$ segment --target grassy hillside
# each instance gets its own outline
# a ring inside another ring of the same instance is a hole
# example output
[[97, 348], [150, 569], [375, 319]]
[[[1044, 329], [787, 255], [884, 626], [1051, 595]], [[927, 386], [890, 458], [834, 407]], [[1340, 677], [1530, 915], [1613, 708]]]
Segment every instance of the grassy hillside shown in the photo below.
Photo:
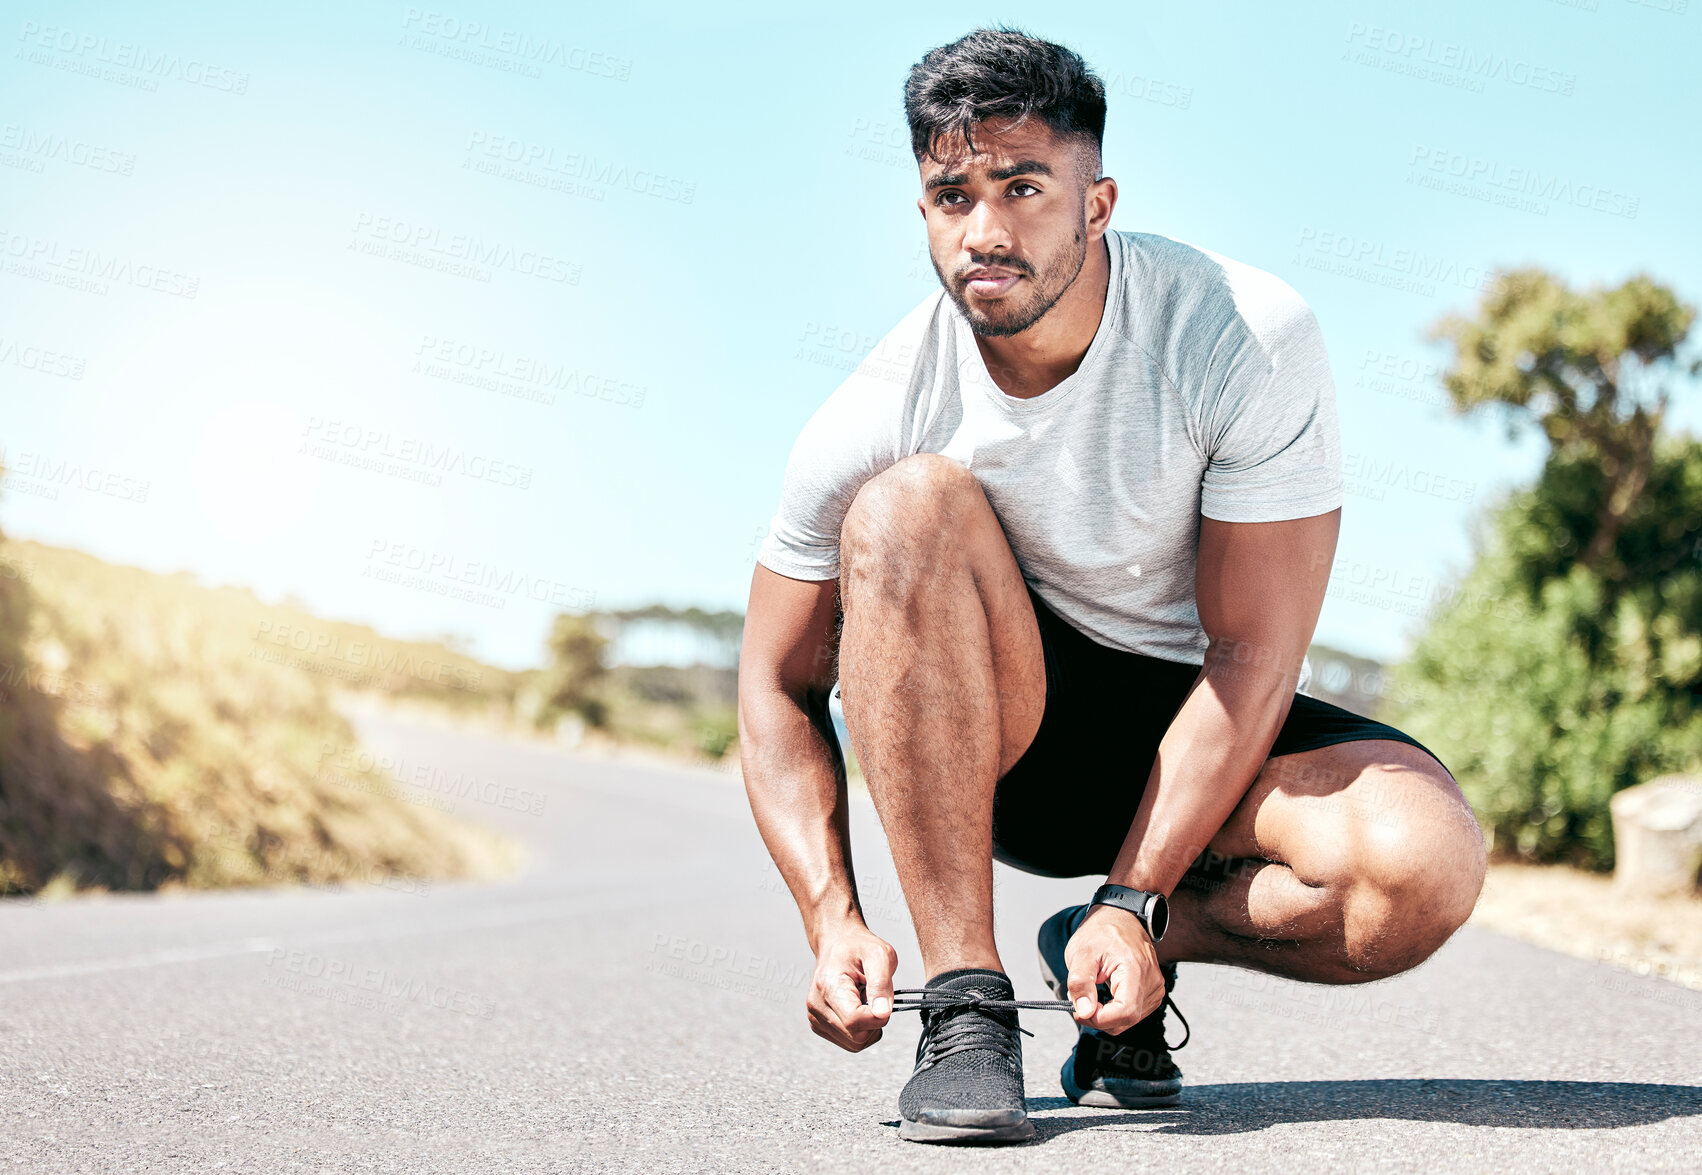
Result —
[[508, 676], [438, 646], [388, 641], [359, 626], [322, 621], [300, 610], [265, 605], [245, 589], [203, 587], [187, 576], [165, 576], [109, 564], [81, 552], [0, 538], [0, 893], [89, 888], [134, 889], [466, 877], [497, 871], [509, 853], [494, 838], [399, 797], [392, 782], [368, 761], [348, 754], [355, 734], [329, 702], [334, 687], [374, 688], [473, 707], [515, 688]]

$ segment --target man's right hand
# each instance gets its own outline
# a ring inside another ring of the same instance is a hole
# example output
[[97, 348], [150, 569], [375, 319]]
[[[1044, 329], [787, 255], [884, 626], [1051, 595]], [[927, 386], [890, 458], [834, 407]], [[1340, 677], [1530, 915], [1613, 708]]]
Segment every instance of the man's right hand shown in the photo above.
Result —
[[847, 1051], [858, 1052], [879, 1040], [893, 1009], [893, 980], [897, 959], [894, 948], [861, 925], [851, 925], [820, 938], [806, 1007], [813, 1032]]

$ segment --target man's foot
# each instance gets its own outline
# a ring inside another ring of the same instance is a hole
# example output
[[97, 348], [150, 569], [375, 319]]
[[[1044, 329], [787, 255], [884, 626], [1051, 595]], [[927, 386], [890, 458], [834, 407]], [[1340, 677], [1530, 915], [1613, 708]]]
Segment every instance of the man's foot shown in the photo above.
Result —
[[[1119, 1108], [1146, 1108], [1177, 1104], [1180, 1099], [1182, 1073], [1173, 1062], [1165, 1038], [1165, 1010], [1176, 1008], [1169, 995], [1176, 981], [1176, 964], [1164, 965], [1166, 1000], [1152, 1014], [1115, 1037], [1092, 1029], [1083, 1029], [1060, 1074], [1061, 1085], [1071, 1101], [1079, 1105]], [[1068, 968], [1064, 957], [1065, 947], [1089, 909], [1086, 905], [1064, 909], [1044, 922], [1039, 933], [1039, 956], [1043, 979], [1059, 999], [1068, 1000]], [[1185, 1034], [1177, 1049], [1188, 1043], [1186, 1020], [1182, 1020]]]
[[1031, 1139], [1035, 1130], [1026, 1113], [1017, 1009], [999, 1006], [1015, 1001], [1011, 982], [1004, 973], [983, 969], [961, 969], [944, 973], [929, 981], [918, 995], [922, 1025], [914, 1073], [900, 1094], [901, 1138], [922, 1142], [1005, 1142]]

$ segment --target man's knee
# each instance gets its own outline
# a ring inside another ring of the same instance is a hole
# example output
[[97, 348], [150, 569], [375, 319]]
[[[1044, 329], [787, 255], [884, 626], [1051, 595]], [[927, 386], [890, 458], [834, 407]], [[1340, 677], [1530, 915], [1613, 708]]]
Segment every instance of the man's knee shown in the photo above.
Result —
[[1341, 839], [1352, 848], [1346, 861], [1344, 925], [1349, 966], [1369, 980], [1400, 973], [1426, 961], [1470, 916], [1482, 886], [1486, 868], [1485, 848], [1479, 825], [1440, 766], [1426, 770], [1371, 768], [1355, 785], [1357, 803], [1349, 804], [1345, 818], [1358, 825]]
[[852, 578], [890, 580], [894, 575], [909, 578], [937, 573], [946, 553], [960, 551], [967, 513], [985, 500], [976, 477], [958, 462], [936, 454], [918, 454], [902, 460], [865, 482], [852, 502], [842, 523], [840, 544], [842, 597], [847, 597]]
[[939, 529], [961, 505], [969, 491], [980, 492], [978, 480], [962, 464], [938, 454], [924, 453], [904, 458], [863, 484], [845, 515], [841, 535], [842, 548], [861, 549], [898, 538], [925, 537], [931, 532], [942, 538], [947, 533]]

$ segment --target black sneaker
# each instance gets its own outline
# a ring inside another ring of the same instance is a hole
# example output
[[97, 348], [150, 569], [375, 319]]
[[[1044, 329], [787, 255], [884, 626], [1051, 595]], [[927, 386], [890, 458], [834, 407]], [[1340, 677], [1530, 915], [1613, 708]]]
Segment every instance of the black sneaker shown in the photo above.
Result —
[[[1172, 1105], [1180, 1100], [1182, 1074], [1171, 1058], [1172, 1048], [1179, 1049], [1189, 1041], [1189, 1027], [1169, 995], [1176, 982], [1176, 964], [1162, 966], [1167, 993], [1161, 1007], [1126, 1031], [1114, 1036], [1092, 1029], [1082, 1029], [1075, 1047], [1059, 1073], [1062, 1086], [1070, 1100], [1079, 1105], [1118, 1108], [1145, 1108]], [[1068, 1000], [1068, 969], [1064, 957], [1065, 947], [1089, 909], [1086, 905], [1064, 909], [1044, 922], [1039, 933], [1039, 956], [1043, 979], [1059, 999]], [[1184, 1026], [1184, 1039], [1173, 1047], [1165, 1041], [1165, 1009], [1174, 1010]]]
[[915, 1071], [900, 1094], [901, 1139], [923, 1142], [1011, 1142], [1033, 1138], [1035, 1128], [1026, 1115], [1017, 1006], [1010, 978], [1000, 972], [983, 969], [961, 969], [944, 973], [929, 981], [924, 989], [902, 989], [894, 995], [912, 995], [912, 1000], [895, 1000], [895, 1010], [904, 1005], [920, 1009], [922, 1030], [917, 1049]]

